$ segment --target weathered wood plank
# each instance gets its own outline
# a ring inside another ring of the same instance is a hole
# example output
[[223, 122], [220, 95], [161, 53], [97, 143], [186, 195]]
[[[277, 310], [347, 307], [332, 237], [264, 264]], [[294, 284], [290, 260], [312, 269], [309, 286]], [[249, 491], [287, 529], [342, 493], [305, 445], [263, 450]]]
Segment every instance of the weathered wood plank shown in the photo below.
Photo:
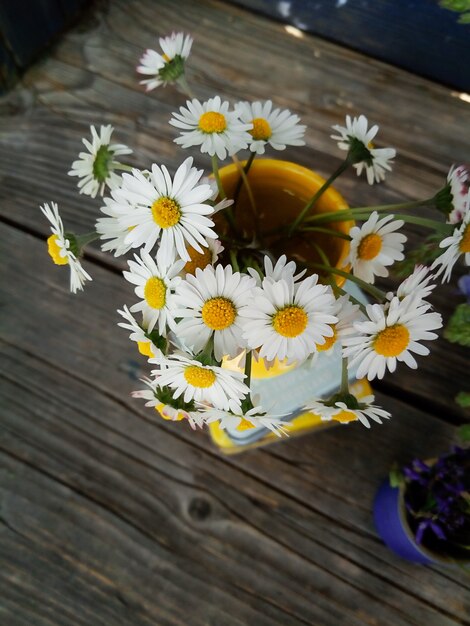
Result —
[[[130, 295], [118, 277], [99, 267], [93, 267], [94, 282], [74, 300], [57, 280], [58, 269], [50, 264], [42, 242], [6, 227], [1, 228], [6, 261], [2, 266], [4, 314], [3, 373], [4, 418], [1, 425], [0, 446], [7, 456], [1, 484], [6, 491], [2, 519], [28, 539], [28, 547], [16, 553], [16, 567], [9, 579], [9, 600], [23, 618], [34, 606], [20, 610], [16, 594], [27, 591], [50, 561], [49, 582], [58, 578], [59, 601], [70, 611], [84, 600], [94, 606], [100, 593], [109, 615], [99, 611], [98, 618], [126, 624], [124, 616], [113, 617], [121, 600], [135, 623], [184, 623], [180, 615], [194, 616], [190, 623], [227, 623], [257, 623], [432, 624], [439, 626], [464, 623], [469, 607], [464, 577], [456, 574], [457, 583], [428, 568], [417, 568], [396, 560], [375, 537], [369, 510], [375, 488], [393, 459], [403, 461], [416, 454], [433, 454], [449, 445], [454, 429], [391, 398], [380, 398], [395, 412], [392, 422], [369, 432], [355, 425], [229, 459], [219, 459], [204, 435], [154, 418], [126, 395], [134, 386], [139, 362], [124, 333], [114, 330], [114, 310]], [[31, 302], [39, 302], [47, 292], [47, 300], [32, 313], [24, 307], [25, 293]], [[19, 540], [11, 529], [5, 540], [10, 552]], [[51, 619], [45, 610], [37, 614], [45, 625]], [[21, 272], [20, 264], [35, 271]]]

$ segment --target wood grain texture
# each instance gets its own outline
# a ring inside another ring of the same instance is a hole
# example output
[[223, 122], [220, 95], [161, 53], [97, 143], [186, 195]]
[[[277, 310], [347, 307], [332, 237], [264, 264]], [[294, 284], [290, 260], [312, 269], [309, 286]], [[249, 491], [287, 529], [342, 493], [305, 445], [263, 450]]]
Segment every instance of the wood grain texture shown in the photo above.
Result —
[[[182, 98], [170, 88], [143, 94], [133, 68], [142, 49], [155, 43], [156, 35], [178, 29], [191, 31], [197, 39], [188, 74], [202, 99], [217, 92], [235, 98], [271, 98], [299, 113], [309, 128], [307, 148], [290, 151], [286, 156], [328, 175], [338, 163], [338, 152], [327, 130], [347, 113], [362, 112], [383, 125], [383, 142], [396, 146], [401, 157], [386, 184], [371, 188], [346, 175], [339, 186], [352, 205], [428, 196], [440, 185], [451, 162], [466, 159], [468, 106], [441, 87], [312, 37], [292, 39], [279, 24], [218, 2], [116, 1], [68, 34], [49, 58], [29, 71], [18, 88], [0, 101], [0, 204], [1, 226], [2, 416], [0, 423], [0, 548], [2, 556], [0, 621], [13, 625], [148, 625], [294, 625], [447, 626], [470, 624], [468, 581], [459, 571], [413, 566], [396, 559], [379, 541], [372, 526], [371, 507], [374, 492], [393, 461], [405, 462], [415, 455], [433, 456], [455, 440], [455, 423], [466, 415], [451, 404], [454, 393], [465, 383], [466, 353], [434, 341], [432, 357], [424, 360], [417, 376], [405, 371], [379, 386], [378, 401], [394, 413], [391, 422], [367, 432], [357, 424], [226, 459], [214, 450], [205, 433], [194, 433], [183, 425], [163, 422], [128, 396], [144, 372], [142, 360], [117, 325], [116, 308], [133, 302], [132, 288], [118, 275], [123, 264], [92, 247], [84, 262], [94, 279], [83, 294], [69, 296], [66, 273], [49, 262], [43, 241], [49, 229], [37, 210], [43, 201], [57, 200], [68, 228], [87, 232], [98, 214], [99, 202], [77, 195], [74, 181], [65, 176], [90, 123], [113, 123], [117, 139], [135, 148], [132, 162], [141, 167], [157, 160], [174, 169], [186, 155], [175, 144], [167, 120]], [[436, 295], [436, 305], [448, 314], [454, 295], [449, 287]], [[199, 166], [209, 163], [194, 152]]]
[[[116, 320], [113, 311], [127, 299], [120, 278], [105, 269], [94, 267], [94, 282], [73, 303], [58, 279], [60, 269], [51, 265], [41, 241], [5, 226], [0, 231], [6, 262], [2, 265], [3, 339], [2, 378], [3, 414], [0, 431], [2, 548], [8, 568], [0, 574], [7, 598], [19, 621], [34, 618], [38, 624], [96, 623], [229, 624], [430, 624], [440, 626], [466, 623], [469, 605], [465, 576], [404, 564], [391, 555], [374, 534], [370, 509], [376, 486], [393, 460], [404, 461], [416, 454], [435, 454], [453, 441], [453, 428], [393, 398], [379, 398], [395, 412], [392, 421], [367, 433], [359, 424], [227, 459], [220, 458], [204, 434], [161, 421], [129, 398], [142, 364], [123, 332], [108, 332]], [[23, 299], [38, 303], [47, 292], [47, 300], [31, 314]], [[87, 606], [74, 623], [69, 621], [83, 603]], [[21, 271], [24, 266], [35, 267], [34, 273]], [[64, 607], [56, 618], [53, 609]]]

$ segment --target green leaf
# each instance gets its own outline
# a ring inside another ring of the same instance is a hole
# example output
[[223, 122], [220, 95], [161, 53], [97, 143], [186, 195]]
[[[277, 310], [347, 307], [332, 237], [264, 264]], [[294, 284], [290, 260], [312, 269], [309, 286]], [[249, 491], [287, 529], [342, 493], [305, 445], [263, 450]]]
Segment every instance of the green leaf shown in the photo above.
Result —
[[[460, 391], [455, 398], [455, 401], [463, 408], [469, 408], [470, 406], [470, 392], [468, 392]], [[469, 434], [468, 438], [470, 441], [470, 425], [468, 425], [469, 430]]]
[[459, 439], [463, 442], [465, 442], [470, 441], [470, 424], [464, 424], [459, 428], [457, 432]]
[[470, 24], [470, 12], [466, 12], [459, 16], [458, 20], [458, 23], [463, 24]]
[[437, 244], [441, 239], [441, 235], [433, 234], [426, 239], [419, 248], [409, 251], [405, 260], [395, 264], [392, 271], [398, 278], [407, 278], [413, 271], [416, 264], [430, 265], [442, 252], [442, 251]]
[[470, 0], [440, 0], [440, 6], [446, 9], [458, 12], [462, 12], [470, 10]]
[[389, 473], [389, 479], [391, 488], [392, 487], [398, 487], [404, 483], [404, 478], [403, 474], [397, 465], [393, 465]]
[[451, 342], [466, 346], [470, 346], [470, 304], [466, 303], [461, 303], [455, 310], [444, 332], [444, 337]]

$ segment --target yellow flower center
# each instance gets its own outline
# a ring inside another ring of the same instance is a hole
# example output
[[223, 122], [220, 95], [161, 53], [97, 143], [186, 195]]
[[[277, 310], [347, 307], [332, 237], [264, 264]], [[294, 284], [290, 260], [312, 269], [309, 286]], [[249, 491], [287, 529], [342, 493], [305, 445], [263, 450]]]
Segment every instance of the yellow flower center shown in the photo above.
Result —
[[469, 253], [470, 251], [470, 222], [466, 227], [463, 233], [462, 238], [459, 244], [459, 249], [461, 253]]
[[371, 141], [367, 144], [367, 148], [370, 150], [374, 149], [375, 147], [374, 143]]
[[365, 236], [361, 241], [358, 247], [357, 254], [359, 259], [364, 260], [371, 260], [375, 258], [379, 253], [382, 247], [382, 238], [377, 233], [372, 233]]
[[295, 305], [292, 305], [278, 311], [272, 318], [272, 324], [276, 332], [285, 337], [293, 338], [301, 334], [306, 328], [308, 321], [308, 317], [305, 311], [301, 308]]
[[335, 325], [334, 324], [329, 326], [333, 329], [333, 335], [330, 337], [325, 337], [325, 343], [321, 344], [316, 344], [317, 351], [321, 352], [323, 351], [327, 351], [335, 344], [337, 337]]
[[255, 140], [262, 140], [267, 141], [271, 137], [272, 133], [271, 128], [269, 124], [266, 119], [260, 118], [256, 118], [252, 120], [253, 128], [250, 133]]
[[171, 61], [170, 57], [166, 54], [164, 53], [162, 56], [162, 57], [167, 63]]
[[244, 418], [242, 418], [240, 422], [236, 428], [237, 430], [242, 432], [248, 430], [255, 428], [255, 426], [248, 420]]
[[64, 265], [68, 264], [68, 258], [60, 256], [61, 249], [56, 242], [60, 239], [57, 235], [51, 235], [47, 240], [48, 252], [52, 259], [55, 264], [60, 265]]
[[410, 339], [410, 334], [406, 326], [398, 324], [388, 327], [378, 333], [372, 346], [377, 354], [387, 357], [395, 357], [401, 354], [408, 346]]
[[186, 416], [180, 412], [178, 412], [176, 418], [174, 418], [168, 415], [165, 415], [163, 411], [164, 411], [166, 404], [165, 406], [162, 402], [154, 407], [157, 412], [163, 419], [173, 421], [178, 421], [182, 420]]
[[155, 356], [152, 351], [151, 348], [151, 343], [149, 342], [137, 342], [138, 350], [140, 354], [153, 358]]
[[144, 297], [146, 301], [149, 306], [155, 309], [160, 309], [164, 307], [166, 300], [166, 294], [167, 288], [164, 282], [161, 278], [155, 277], [151, 277], [146, 283], [144, 289]]
[[212, 262], [212, 251], [208, 248], [204, 248], [202, 254], [190, 246], [186, 248], [191, 260], [187, 262], [184, 267], [184, 272], [194, 275], [197, 268], [203, 269]]
[[166, 196], [159, 197], [152, 205], [151, 208], [152, 215], [155, 222], [160, 228], [165, 229], [175, 226], [179, 222], [181, 215], [180, 207], [176, 201]]
[[232, 301], [223, 297], [216, 297], [206, 301], [203, 306], [201, 311], [203, 320], [206, 325], [213, 330], [222, 330], [232, 325], [233, 324], [237, 314], [236, 309]]
[[212, 370], [197, 366], [187, 366], [184, 371], [184, 377], [187, 383], [193, 387], [204, 388], [209, 388], [215, 383], [216, 379], [216, 374]]
[[343, 410], [337, 414], [332, 417], [333, 420], [342, 423], [346, 423], [354, 421], [357, 421], [357, 417], [355, 413], [348, 411]]
[[224, 115], [218, 112], [213, 111], [209, 111], [202, 114], [199, 120], [199, 128], [202, 132], [210, 134], [211, 133], [221, 133], [225, 130], [227, 126], [226, 119]]

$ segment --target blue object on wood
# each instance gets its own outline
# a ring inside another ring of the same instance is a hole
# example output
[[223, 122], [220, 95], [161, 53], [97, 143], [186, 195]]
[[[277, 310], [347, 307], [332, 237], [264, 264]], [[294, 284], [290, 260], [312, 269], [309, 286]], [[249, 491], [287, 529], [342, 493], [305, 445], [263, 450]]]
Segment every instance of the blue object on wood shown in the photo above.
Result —
[[400, 490], [395, 487], [391, 487], [388, 478], [382, 484], [377, 493], [374, 503], [374, 519], [376, 528], [379, 534], [388, 547], [399, 556], [410, 561], [425, 564], [433, 563], [419, 548], [409, 535], [404, 527], [400, 516], [399, 497]]
[[242, 0], [231, 0], [231, 2], [262, 13], [303, 30], [347, 46], [368, 55], [463, 91], [470, 91], [470, 25], [458, 23], [459, 14], [440, 7], [437, 0]]
[[0, 91], [10, 87], [19, 73], [23, 70], [78, 16], [80, 12], [91, 0], [1, 0], [0, 5]]

